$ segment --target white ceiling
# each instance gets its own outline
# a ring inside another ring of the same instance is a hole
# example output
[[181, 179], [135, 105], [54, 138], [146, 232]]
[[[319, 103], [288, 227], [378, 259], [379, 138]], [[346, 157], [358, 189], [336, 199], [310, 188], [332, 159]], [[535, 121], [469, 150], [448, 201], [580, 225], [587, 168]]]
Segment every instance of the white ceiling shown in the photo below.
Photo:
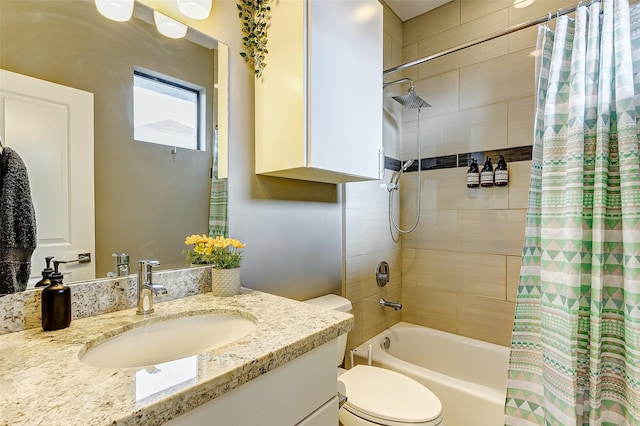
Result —
[[395, 13], [402, 21], [405, 21], [434, 9], [453, 0], [383, 0]]

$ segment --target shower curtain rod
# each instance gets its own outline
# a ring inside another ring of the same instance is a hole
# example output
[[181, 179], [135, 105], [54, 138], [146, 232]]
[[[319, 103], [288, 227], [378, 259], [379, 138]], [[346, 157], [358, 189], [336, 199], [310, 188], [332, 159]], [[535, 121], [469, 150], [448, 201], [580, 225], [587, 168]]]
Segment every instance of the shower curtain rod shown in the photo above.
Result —
[[444, 56], [453, 53], [457, 52], [500, 37], [546, 22], [550, 20], [575, 11], [581, 2], [573, 6], [558, 10], [555, 14], [550, 12], [546, 15], [526, 22], [509, 27], [502, 31], [496, 32], [487, 36], [457, 46], [440, 52], [435, 54], [430, 55], [383, 71], [383, 76], [397, 72]]

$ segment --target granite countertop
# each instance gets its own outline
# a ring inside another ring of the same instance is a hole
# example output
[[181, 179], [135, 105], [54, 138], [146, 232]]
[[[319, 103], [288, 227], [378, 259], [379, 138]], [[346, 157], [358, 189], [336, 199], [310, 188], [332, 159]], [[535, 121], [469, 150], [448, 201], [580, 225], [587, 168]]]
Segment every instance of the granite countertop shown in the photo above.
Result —
[[[223, 298], [207, 293], [154, 304], [155, 312], [145, 317], [135, 314], [135, 308], [74, 320], [68, 329], [46, 332], [36, 328], [0, 336], [0, 425], [153, 425], [160, 424], [215, 398], [349, 331], [353, 325], [353, 316], [341, 312], [324, 310], [315, 306], [256, 291], [244, 289], [240, 295]], [[99, 339], [114, 329], [135, 327], [140, 322], [155, 322], [167, 317], [187, 316], [196, 312], [230, 312], [256, 320], [256, 330], [234, 343], [180, 361], [175, 366], [136, 368], [98, 368], [85, 365], [77, 356], [86, 343]], [[157, 374], [159, 370], [168, 371], [168, 378]]]

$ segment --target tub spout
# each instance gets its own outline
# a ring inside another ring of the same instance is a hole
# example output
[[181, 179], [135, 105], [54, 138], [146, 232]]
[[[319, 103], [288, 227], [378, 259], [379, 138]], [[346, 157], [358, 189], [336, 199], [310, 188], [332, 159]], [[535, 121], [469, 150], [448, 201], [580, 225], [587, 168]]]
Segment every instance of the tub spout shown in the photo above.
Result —
[[383, 307], [390, 307], [394, 309], [396, 311], [398, 311], [402, 309], [402, 305], [401, 303], [388, 301], [383, 298], [381, 298], [379, 302], [380, 306]]

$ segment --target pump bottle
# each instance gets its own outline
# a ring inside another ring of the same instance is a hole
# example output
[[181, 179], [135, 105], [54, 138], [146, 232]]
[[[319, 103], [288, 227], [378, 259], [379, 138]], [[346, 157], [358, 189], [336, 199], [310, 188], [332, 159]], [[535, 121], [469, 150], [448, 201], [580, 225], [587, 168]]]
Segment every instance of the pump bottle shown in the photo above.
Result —
[[480, 175], [478, 165], [476, 160], [472, 158], [471, 164], [467, 173], [467, 188], [477, 188], [480, 184]]
[[50, 331], [62, 329], [68, 327], [71, 322], [71, 295], [70, 288], [63, 284], [63, 275], [59, 271], [59, 265], [67, 262], [59, 261], [54, 261], [54, 271], [49, 278], [50, 284], [42, 290], [41, 298], [42, 320], [42, 327], [44, 331]]
[[51, 256], [46, 256], [48, 257], [45, 257], [46, 266], [44, 270], [42, 272], [42, 279], [38, 281], [35, 285], [35, 287], [45, 287], [49, 285], [50, 284], [50, 280], [49, 279], [51, 275], [54, 271], [53, 270], [50, 266], [51, 260], [55, 257]]
[[492, 164], [490, 158], [487, 156], [482, 170], [480, 174], [480, 186], [485, 187], [492, 187], [494, 184], [494, 173]]
[[505, 160], [503, 155], [500, 155], [500, 158], [497, 164], [495, 171], [495, 186], [502, 187], [508, 185], [508, 175], [507, 164]]

